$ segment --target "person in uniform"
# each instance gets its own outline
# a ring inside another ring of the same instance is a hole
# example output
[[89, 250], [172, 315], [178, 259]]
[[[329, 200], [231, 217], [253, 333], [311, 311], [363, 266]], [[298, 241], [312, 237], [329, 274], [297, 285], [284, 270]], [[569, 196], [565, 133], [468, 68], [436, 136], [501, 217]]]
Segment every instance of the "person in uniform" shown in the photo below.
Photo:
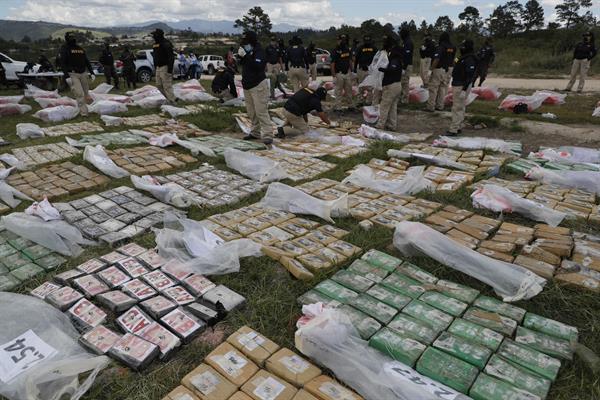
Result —
[[114, 57], [110, 48], [109, 43], [105, 43], [102, 52], [98, 61], [102, 64], [105, 78], [107, 84], [110, 85], [114, 79], [114, 85], [117, 90], [119, 89], [119, 81], [117, 73], [114, 64]]
[[444, 99], [447, 94], [450, 74], [454, 65], [454, 60], [456, 53], [456, 49], [452, 44], [448, 33], [445, 32], [440, 35], [438, 47], [433, 55], [432, 64], [432, 72], [429, 83], [429, 98], [427, 106], [427, 111], [443, 110], [444, 106]]
[[338, 46], [332, 51], [331, 64], [331, 71], [335, 86], [335, 107], [340, 109], [345, 99], [349, 107], [354, 108], [354, 101], [352, 91], [352, 58], [351, 51], [348, 45], [348, 37], [344, 34], [338, 36]]
[[171, 105], [177, 102], [174, 94], [172, 85], [174, 61], [175, 58], [172, 43], [164, 37], [164, 31], [161, 29], [157, 29], [151, 34], [155, 42], [153, 46], [153, 57], [156, 73], [156, 86], [167, 99]]
[[306, 53], [305, 49], [302, 45], [302, 41], [298, 36], [294, 36], [290, 41], [290, 46], [287, 51], [287, 60], [286, 69], [289, 69], [288, 78], [295, 93], [308, 85], [308, 77], [307, 70], [308, 66], [306, 62]]
[[484, 44], [479, 51], [477, 55], [478, 63], [476, 75], [474, 81], [479, 77], [479, 86], [481, 87], [483, 83], [486, 79], [488, 74], [489, 66], [494, 63], [495, 57], [495, 51], [492, 45], [492, 40], [488, 37], [484, 42]]
[[238, 55], [242, 69], [242, 86], [244, 90], [246, 107], [248, 115], [252, 122], [251, 132], [243, 138], [246, 140], [251, 140], [262, 139], [263, 143], [268, 144], [272, 144], [273, 129], [273, 125], [269, 116], [268, 107], [269, 93], [268, 84], [265, 72], [266, 62], [266, 55], [264, 50], [258, 41], [256, 32], [252, 31], [248, 31], [243, 34], [240, 48], [238, 50]]
[[391, 35], [384, 36], [383, 48], [387, 52], [389, 62], [387, 67], [378, 69], [383, 73], [381, 101], [379, 105], [380, 116], [376, 126], [379, 129], [383, 129], [397, 130], [397, 112], [398, 104], [401, 98], [402, 90], [403, 58], [404, 58], [403, 50]]
[[80, 112], [82, 116], [88, 116], [87, 102], [91, 100], [89, 94], [89, 81], [86, 69], [94, 79], [95, 77], [94, 72], [84, 49], [77, 44], [75, 35], [72, 31], [65, 34], [65, 40], [66, 44], [61, 48], [61, 53], [59, 58], [62, 64], [62, 70], [65, 76], [65, 80], [70, 78], [71, 82], [71, 88], [74, 93]]
[[403, 55], [402, 89], [401, 104], [408, 104], [409, 100], [410, 84], [410, 77], [412, 73], [413, 67], [413, 61], [414, 45], [408, 28], [402, 28], [400, 32], [400, 36], [402, 41]]
[[43, 54], [41, 54], [38, 59], [37, 63], [39, 64], [38, 73], [49, 72], [54, 72], [54, 68], [52, 64], [48, 58]]
[[423, 44], [420, 48], [420, 76], [423, 82], [422, 87], [427, 88], [428, 87], [432, 58], [435, 52], [436, 48], [435, 43], [432, 38], [430, 32], [426, 32]]
[[266, 59], [266, 75], [269, 79], [270, 83], [270, 95], [273, 100], [275, 97], [275, 89], [277, 86], [278, 81], [278, 77], [280, 73], [283, 69], [283, 64], [282, 53], [277, 42], [277, 38], [272, 35], [270, 43], [265, 49]]
[[583, 40], [576, 45], [574, 52], [570, 80], [566, 88], [566, 91], [571, 91], [574, 85], [578, 74], [579, 76], [579, 82], [577, 91], [582, 92], [590, 65], [591, 60], [596, 56], [597, 52], [594, 41], [594, 37], [592, 32], [586, 32], [583, 36]]
[[219, 67], [215, 73], [214, 79], [211, 84], [211, 88], [214, 95], [219, 98], [221, 102], [229, 100], [233, 98], [237, 98], [237, 90], [235, 84], [234, 77], [235, 71], [231, 67], [227, 66], [228, 67]]
[[313, 111], [317, 112], [322, 121], [330, 125], [332, 124], [327, 115], [323, 110], [322, 103], [326, 98], [327, 92], [322, 86], [313, 91], [312, 89], [306, 87], [301, 89], [292, 96], [284, 105], [284, 113], [286, 121], [283, 127], [278, 127], [276, 137], [283, 138], [288, 135], [306, 134], [310, 129], [308, 123], [308, 119], [307, 114]]
[[[363, 38], [363, 44], [358, 47], [354, 65], [354, 69], [357, 74], [358, 84], [360, 85], [368, 75], [370, 66], [378, 49], [374, 45], [370, 35], [365, 35]], [[367, 91], [366, 103], [371, 104], [373, 100], [373, 93], [372, 89], [368, 88]]]
[[308, 70], [310, 77], [311, 81], [316, 81], [317, 77], [317, 59], [316, 61], [317, 53], [316, 48], [314, 43], [310, 42], [306, 50], [306, 61], [308, 65]]
[[126, 82], [128, 88], [136, 89], [136, 76], [135, 55], [130, 51], [129, 47], [126, 46], [120, 58], [123, 64], [122, 74]]
[[461, 43], [460, 48], [460, 57], [455, 66], [452, 73], [452, 93], [453, 97], [452, 114], [452, 121], [449, 129], [447, 135], [453, 136], [461, 133], [461, 129], [465, 117], [466, 101], [471, 90], [476, 74], [478, 61], [474, 51], [474, 45], [472, 40], [468, 39]]

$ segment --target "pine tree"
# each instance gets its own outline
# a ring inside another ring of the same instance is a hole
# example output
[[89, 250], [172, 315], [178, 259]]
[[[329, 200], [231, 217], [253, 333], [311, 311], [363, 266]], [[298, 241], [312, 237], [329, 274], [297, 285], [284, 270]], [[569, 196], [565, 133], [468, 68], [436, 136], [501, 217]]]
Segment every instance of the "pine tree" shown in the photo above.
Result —
[[462, 22], [459, 28], [466, 31], [475, 33], [479, 32], [483, 24], [480, 14], [479, 10], [472, 6], [467, 6], [462, 13], [460, 13], [458, 17]]
[[569, 28], [573, 25], [582, 22], [583, 17], [579, 13], [582, 9], [586, 8], [590, 8], [592, 5], [592, 0], [566, 0], [561, 4], [556, 5], [555, 8], [557, 15], [557, 20], [561, 22], [565, 23], [566, 28]]
[[525, 31], [529, 31], [533, 29], [538, 29], [544, 27], [544, 12], [543, 8], [537, 0], [529, 0], [525, 5], [521, 17]]
[[243, 31], [247, 31], [251, 30], [257, 33], [258, 36], [265, 36], [270, 34], [272, 28], [272, 24], [269, 16], [264, 11], [260, 6], [255, 6], [249, 10], [247, 14], [242, 17], [242, 19], [236, 19], [234, 23], [234, 28], [242, 28]]

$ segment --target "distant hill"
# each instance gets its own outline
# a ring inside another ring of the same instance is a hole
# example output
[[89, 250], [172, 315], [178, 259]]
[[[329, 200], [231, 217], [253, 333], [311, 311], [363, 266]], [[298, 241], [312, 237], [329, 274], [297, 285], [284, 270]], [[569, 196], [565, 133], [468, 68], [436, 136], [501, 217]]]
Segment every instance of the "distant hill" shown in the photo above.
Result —
[[[220, 33], [232, 34], [241, 33], [240, 29], [234, 27], [234, 21], [222, 20], [189, 19], [191, 20], [185, 20], [173, 22], [168, 22], [167, 25], [177, 30], [187, 30], [189, 27], [193, 32], [206, 33]], [[290, 24], [283, 23], [281, 24], [273, 24], [273, 32], [286, 32], [298, 30], [298, 27]], [[131, 25], [137, 27], [142, 26], [146, 26], [150, 24], [156, 23], [159, 21], [149, 21]]]

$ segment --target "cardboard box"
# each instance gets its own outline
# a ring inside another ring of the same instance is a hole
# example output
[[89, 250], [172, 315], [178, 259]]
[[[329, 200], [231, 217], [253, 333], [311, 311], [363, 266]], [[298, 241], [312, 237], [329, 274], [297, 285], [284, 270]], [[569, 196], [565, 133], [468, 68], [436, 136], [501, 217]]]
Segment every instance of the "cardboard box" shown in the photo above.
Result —
[[183, 386], [178, 386], [164, 397], [162, 400], [198, 400], [198, 397], [191, 391], [190, 390]]
[[226, 399], [233, 395], [237, 390], [237, 386], [230, 382], [222, 375], [206, 364], [201, 364], [184, 377], [181, 382], [185, 387], [191, 391], [202, 400], [219, 400]]
[[229, 398], [229, 400], [252, 400], [252, 398], [243, 392], [239, 391]]
[[242, 386], [241, 390], [255, 400], [292, 400], [298, 390], [292, 386], [292, 385], [264, 370], [260, 370], [253, 376]]
[[238, 387], [242, 385], [258, 371], [257, 365], [246, 357], [229, 343], [225, 342], [220, 345], [205, 357], [205, 362], [228, 379], [235, 385]]
[[287, 348], [282, 348], [270, 357], [266, 362], [265, 366], [268, 371], [285, 380], [299, 387], [303, 386], [309, 381], [320, 375], [321, 375], [321, 370], [314, 365]]
[[319, 400], [311, 394], [303, 389], [300, 389], [297, 393], [293, 399], [294, 400]]
[[243, 326], [227, 338], [227, 342], [242, 352], [247, 357], [258, 365], [263, 366], [265, 361], [279, 349], [279, 345], [247, 326]]
[[322, 375], [307, 383], [304, 387], [306, 391], [313, 395], [319, 400], [337, 400], [341, 399], [348, 400], [364, 400], [360, 396], [329, 377], [324, 375]]

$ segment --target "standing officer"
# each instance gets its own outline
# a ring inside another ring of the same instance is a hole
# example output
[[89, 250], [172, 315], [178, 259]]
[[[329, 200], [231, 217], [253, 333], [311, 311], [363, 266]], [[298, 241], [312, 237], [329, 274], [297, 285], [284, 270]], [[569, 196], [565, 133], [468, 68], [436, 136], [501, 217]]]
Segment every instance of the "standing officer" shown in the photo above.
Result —
[[332, 124], [327, 115], [323, 110], [321, 102], [326, 100], [327, 92], [322, 86], [315, 90], [308, 88], [302, 88], [291, 97], [284, 105], [284, 113], [286, 120], [284, 127], [278, 127], [276, 137], [283, 138], [287, 135], [303, 134], [309, 131], [308, 119], [307, 114], [313, 111], [317, 112], [322, 121], [330, 125]]
[[475, 77], [478, 60], [474, 53], [474, 46], [472, 40], [468, 39], [461, 43], [460, 48], [460, 53], [461, 57], [457, 62], [452, 73], [452, 92], [453, 96], [452, 115], [452, 121], [449, 129], [447, 135], [453, 136], [461, 133], [462, 125], [464, 121], [466, 105], [466, 100], [471, 90]]
[[[363, 38], [363, 44], [358, 47], [356, 54], [354, 65], [354, 69], [357, 73], [358, 80], [359, 86], [368, 75], [370, 66], [377, 51], [376, 47], [373, 43], [370, 35], [365, 35]], [[373, 96], [372, 89], [368, 87], [366, 102], [369, 104], [371, 104], [373, 100]]]
[[383, 45], [384, 49], [388, 54], [388, 58], [389, 62], [387, 68], [378, 68], [383, 73], [381, 101], [379, 105], [380, 116], [376, 126], [379, 129], [384, 129], [397, 130], [397, 110], [399, 101], [401, 97], [402, 90], [403, 59], [404, 57], [403, 50], [398, 44], [392, 35], [385, 35]]
[[287, 62], [286, 66], [289, 66], [288, 78], [293, 88], [294, 92], [296, 92], [308, 85], [308, 79], [306, 57], [306, 53], [305, 49], [302, 45], [302, 41], [298, 36], [294, 36], [290, 41], [290, 46], [287, 51]]
[[317, 59], [316, 61], [317, 53], [316, 48], [314, 43], [310, 42], [306, 50], [306, 59], [308, 66], [309, 74], [312, 81], [316, 81], [317, 77]]
[[251, 133], [244, 137], [244, 140], [255, 140], [261, 138], [264, 144], [272, 144], [273, 126], [268, 111], [269, 90], [265, 72], [266, 55], [264, 50], [258, 41], [256, 32], [252, 31], [246, 31], [242, 37], [241, 46], [238, 51], [238, 56], [241, 60], [242, 72], [242, 86], [244, 90], [246, 107], [248, 115], [252, 122]]
[[447, 93], [448, 89], [450, 73], [454, 65], [454, 60], [456, 52], [456, 48], [452, 44], [448, 33], [445, 32], [440, 35], [439, 41], [439, 45], [433, 56], [432, 65], [432, 72], [429, 84], [429, 98], [427, 107], [427, 111], [443, 110], [444, 104], [444, 99]]
[[338, 46], [332, 51], [331, 64], [331, 71], [335, 86], [335, 107], [340, 109], [345, 99], [351, 109], [354, 107], [354, 101], [352, 93], [352, 58], [351, 51], [348, 44], [348, 39], [347, 35], [343, 34], [338, 36]]
[[408, 28], [402, 28], [400, 32], [400, 36], [402, 40], [403, 46], [403, 62], [402, 83], [402, 87], [401, 104], [408, 104], [409, 99], [410, 83], [410, 77], [412, 73], [413, 67], [413, 61], [414, 45]]
[[272, 36], [270, 39], [270, 44], [265, 48], [266, 60], [266, 75], [269, 79], [270, 83], [270, 95], [272, 99], [275, 99], [275, 93], [274, 91], [277, 85], [278, 81], [278, 76], [283, 69], [283, 64], [282, 53], [278, 45], [276, 36]]
[[120, 58], [123, 64], [123, 69], [122, 74], [126, 81], [127, 87], [135, 89], [136, 87], [136, 78], [135, 55], [130, 51], [129, 47], [126, 46]]
[[106, 83], [110, 85], [111, 83], [111, 78], [114, 79], [115, 87], [118, 91], [119, 87], [119, 82], [117, 73], [114, 66], [114, 57], [110, 48], [109, 43], [105, 43], [104, 48], [98, 61], [102, 64], [104, 72]]
[[88, 115], [87, 101], [91, 99], [88, 94], [89, 88], [89, 82], [86, 70], [91, 74], [92, 78], [95, 78], [94, 72], [84, 49], [77, 45], [74, 32], [66, 32], [65, 37], [66, 44], [61, 49], [61, 53], [59, 58], [62, 65], [62, 70], [66, 79], [71, 78], [71, 88], [74, 93], [80, 112], [83, 117]]
[[214, 78], [211, 84], [211, 88], [214, 95], [219, 98], [221, 102], [229, 100], [233, 98], [237, 98], [237, 90], [235, 85], [234, 76], [234, 71], [232, 67], [226, 66], [222, 66], [217, 69]]
[[177, 101], [173, 92], [172, 81], [172, 76], [175, 56], [174, 55], [172, 43], [164, 37], [164, 31], [161, 29], [157, 29], [151, 33], [151, 34], [155, 42], [153, 46], [153, 58], [156, 71], [156, 86], [172, 105]]
[[489, 66], [494, 63], [495, 57], [495, 51], [492, 45], [492, 41], [490, 38], [486, 38], [484, 44], [477, 54], [478, 61], [477, 74], [474, 81], [479, 77], [479, 86], [481, 87], [483, 82], [486, 80], [488, 74]]
[[574, 51], [573, 61], [570, 80], [565, 91], [570, 91], [575, 83], [578, 74], [579, 76], [579, 83], [577, 91], [582, 92], [590, 65], [590, 61], [596, 56], [597, 52], [594, 41], [594, 37], [592, 32], [586, 32], [583, 36], [583, 41], [577, 44]]
[[430, 32], [426, 32], [424, 41], [420, 49], [420, 75], [423, 83], [422, 88], [427, 88], [428, 87], [432, 58], [435, 52], [436, 48], [435, 42], [432, 39]]

